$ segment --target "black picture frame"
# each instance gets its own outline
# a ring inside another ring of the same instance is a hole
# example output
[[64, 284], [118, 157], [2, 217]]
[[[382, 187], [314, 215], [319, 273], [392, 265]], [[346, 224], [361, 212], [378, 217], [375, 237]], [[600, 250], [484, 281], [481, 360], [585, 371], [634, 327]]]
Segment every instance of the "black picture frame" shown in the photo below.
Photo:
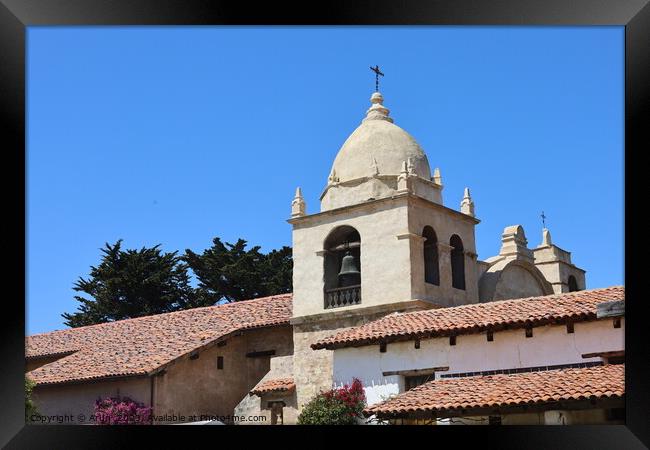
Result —
[[[236, 439], [252, 429], [247, 427], [154, 427], [128, 427], [128, 436], [123, 427], [54, 426], [25, 426], [24, 422], [25, 252], [25, 198], [25, 129], [25, 74], [26, 26], [137, 25], [533, 25], [619, 25], [625, 28], [625, 184], [625, 229], [632, 244], [626, 246], [626, 425], [549, 427], [429, 427], [409, 428], [407, 433], [419, 433], [404, 444], [430, 439], [433, 446], [444, 434], [461, 444], [471, 437], [483, 447], [514, 448], [643, 448], [650, 445], [650, 396], [648, 362], [650, 355], [646, 342], [643, 303], [647, 301], [641, 294], [639, 282], [643, 263], [634, 261], [634, 255], [645, 256], [643, 221], [633, 217], [646, 208], [642, 194], [643, 181], [636, 176], [644, 167], [641, 161], [648, 149], [650, 122], [648, 115], [650, 100], [650, 0], [436, 0], [421, 2], [395, 0], [308, 2], [296, 3], [189, 0], [0, 0], [0, 99], [2, 115], [4, 156], [10, 158], [5, 167], [4, 184], [5, 222], [13, 226], [4, 233], [5, 259], [17, 274], [5, 276], [4, 322], [0, 330], [3, 361], [1, 369], [0, 445], [15, 448], [123, 447], [131, 443], [134, 431], [149, 442], [157, 441], [168, 447], [176, 440], [185, 447], [198, 433], [216, 446], [225, 444], [221, 437], [225, 433]], [[354, 435], [366, 437], [405, 433], [402, 427], [356, 427]], [[287, 434], [297, 430], [291, 427], [255, 428], [258, 432]], [[573, 199], [577, 210], [599, 206], [582, 204], [580, 199]], [[345, 430], [328, 429], [327, 435], [336, 436]], [[608, 240], [620, 240], [623, 236], [601, 236]], [[566, 182], [570, 183], [570, 170], [566, 168]], [[604, 183], [608, 183], [607, 174], [601, 174]], [[302, 443], [311, 445], [313, 438]]]

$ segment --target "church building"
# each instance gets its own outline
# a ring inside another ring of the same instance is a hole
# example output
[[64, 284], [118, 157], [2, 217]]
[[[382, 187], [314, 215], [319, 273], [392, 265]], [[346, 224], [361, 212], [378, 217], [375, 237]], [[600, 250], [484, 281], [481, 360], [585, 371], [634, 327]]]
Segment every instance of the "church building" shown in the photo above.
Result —
[[[137, 377], [141, 385], [133, 390], [140, 400], [154, 407], [154, 414], [183, 410], [189, 414], [230, 414], [243, 417], [263, 414], [271, 424], [294, 424], [303, 406], [319, 393], [359, 377], [364, 385], [368, 402], [367, 417], [378, 423], [442, 423], [455, 417], [457, 423], [604, 423], [619, 420], [624, 393], [623, 377], [624, 287], [586, 290], [585, 271], [572, 263], [570, 253], [554, 244], [546, 227], [538, 246], [530, 248], [522, 225], [504, 226], [499, 254], [479, 261], [476, 249], [475, 227], [479, 222], [469, 188], [458, 194], [459, 209], [443, 205], [443, 181], [439, 168], [433, 170], [423, 149], [411, 135], [395, 124], [380, 92], [373, 92], [365, 117], [339, 149], [320, 196], [320, 211], [309, 213], [299, 187], [291, 204], [293, 255], [293, 294], [98, 325], [27, 337], [27, 360], [34, 363], [28, 374], [36, 381], [35, 398], [47, 411], [69, 411], [101, 394], [121, 392]], [[535, 389], [517, 391], [520, 401], [489, 404], [479, 399], [466, 399], [467, 392], [488, 393], [527, 384], [540, 387], [538, 398]], [[168, 345], [150, 343], [144, 330], [155, 330]], [[559, 392], [545, 392], [547, 378], [557, 380]], [[574, 393], [571, 386], [584, 388], [584, 379], [595, 392]], [[142, 339], [122, 339], [113, 333], [117, 329]], [[83, 377], [85, 364], [95, 375]], [[92, 347], [79, 337], [91, 336]], [[94, 354], [101, 355], [100, 362], [91, 363]], [[451, 392], [450, 398], [442, 399], [440, 392]], [[477, 406], [465, 408], [473, 400]]]

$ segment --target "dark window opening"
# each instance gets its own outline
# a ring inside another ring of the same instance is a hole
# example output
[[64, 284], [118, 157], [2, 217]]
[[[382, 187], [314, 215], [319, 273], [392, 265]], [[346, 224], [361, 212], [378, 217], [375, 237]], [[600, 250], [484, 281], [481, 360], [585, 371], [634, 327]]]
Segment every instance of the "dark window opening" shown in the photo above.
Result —
[[454, 335], [450, 336], [450, 345], [456, 345], [456, 336], [452, 336]]
[[440, 285], [438, 248], [438, 242], [436, 234], [432, 227], [426, 225], [423, 230], [424, 246], [424, 260], [425, 282], [435, 285]]
[[489, 425], [502, 425], [502, 420], [501, 416], [489, 416]]
[[381, 353], [385, 353], [387, 349], [387, 344], [385, 342], [381, 342], [383, 343], [380, 343], [380, 347], [379, 348]]
[[606, 416], [608, 421], [622, 421], [624, 422], [626, 417], [625, 414], [625, 408], [610, 408], [612, 409], [607, 409]]
[[625, 359], [624, 355], [620, 355], [622, 356], [612, 356], [605, 358], [606, 363], [609, 364], [623, 364], [625, 363]]
[[572, 322], [568, 322], [566, 325], [567, 329], [567, 333], [572, 334], [570, 333], [574, 333], [574, 324]]
[[533, 329], [531, 328], [526, 328], [525, 330], [525, 334], [526, 338], [529, 338], [533, 336]]
[[577, 281], [575, 277], [576, 276], [570, 275], [568, 279], [568, 282], [569, 292], [573, 292], [581, 290], [578, 287]]
[[325, 309], [346, 306], [361, 304], [361, 273], [360, 256], [361, 242], [359, 233], [352, 227], [345, 225], [333, 230], [324, 242], [324, 305]]
[[463, 290], [465, 289], [464, 256], [464, 249], [462, 241], [458, 235], [453, 235], [450, 240], [450, 245], [453, 247], [451, 251], [452, 286], [454, 288]]
[[410, 390], [427, 382], [435, 379], [435, 373], [425, 375], [409, 376], [404, 376], [405, 386], [405, 391]]
[[620, 318], [615, 318], [613, 321], [613, 327], [616, 328], [620, 328], [621, 326], [621, 322]]
[[415, 349], [420, 349], [420, 341], [419, 339], [415, 341], [414, 345]]
[[217, 359], [217, 369], [219, 370], [223, 370], [223, 365], [224, 360], [223, 356], [218, 356]]
[[494, 340], [494, 336], [492, 331], [488, 331], [487, 334], [487, 340], [488, 342], [492, 342]]

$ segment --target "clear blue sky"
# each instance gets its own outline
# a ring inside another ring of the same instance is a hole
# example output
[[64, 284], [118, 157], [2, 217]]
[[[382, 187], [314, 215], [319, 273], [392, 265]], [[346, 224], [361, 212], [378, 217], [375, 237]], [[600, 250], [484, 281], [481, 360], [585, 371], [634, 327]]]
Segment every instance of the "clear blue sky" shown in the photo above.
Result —
[[379, 64], [385, 74], [381, 89], [396, 124], [410, 132], [427, 152], [431, 166], [442, 168], [444, 205], [458, 209], [464, 186], [470, 186], [481, 223], [475, 229], [480, 260], [498, 253], [503, 227], [522, 223], [532, 248], [541, 242], [541, 210], [545, 211], [555, 244], [572, 252], [573, 262], [587, 271], [587, 288], [623, 284], [624, 31], [622, 27], [298, 27], [272, 28], [169, 27], [49, 28], [28, 29], [27, 260], [27, 330], [29, 334], [64, 328], [60, 314], [77, 310], [72, 283], [100, 261], [99, 247], [123, 237], [127, 249], [161, 244], [165, 251], [207, 248], [215, 235], [233, 243], [239, 236], [267, 250], [291, 244], [290, 203], [296, 186], [302, 186], [309, 212], [319, 211], [319, 197], [338, 149], [364, 116], [375, 82], [368, 66]]

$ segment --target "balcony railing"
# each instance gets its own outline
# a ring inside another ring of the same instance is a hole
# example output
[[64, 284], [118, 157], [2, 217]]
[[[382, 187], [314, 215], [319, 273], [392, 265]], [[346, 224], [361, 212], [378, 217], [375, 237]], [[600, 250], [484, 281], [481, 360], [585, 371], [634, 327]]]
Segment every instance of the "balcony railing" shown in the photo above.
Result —
[[330, 289], [325, 291], [325, 309], [328, 309], [360, 304], [361, 302], [361, 286], [359, 285]]

